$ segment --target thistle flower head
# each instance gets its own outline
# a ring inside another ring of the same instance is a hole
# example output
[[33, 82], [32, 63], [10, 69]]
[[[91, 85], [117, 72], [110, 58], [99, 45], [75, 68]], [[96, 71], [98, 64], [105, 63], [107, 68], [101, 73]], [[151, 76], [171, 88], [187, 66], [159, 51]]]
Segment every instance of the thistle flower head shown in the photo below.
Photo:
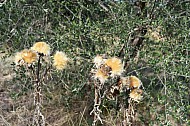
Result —
[[47, 43], [43, 42], [38, 42], [34, 44], [33, 47], [30, 48], [35, 51], [44, 55], [50, 55], [50, 47]]
[[17, 54], [17, 56], [18, 60], [21, 55], [23, 61], [28, 64], [30, 64], [36, 61], [37, 61], [37, 55], [34, 51], [26, 49], [24, 50], [20, 53]]
[[118, 86], [127, 88], [128, 90], [129, 88], [129, 83], [127, 77], [121, 77], [118, 83]]
[[115, 57], [111, 58], [110, 58], [105, 61], [105, 64], [111, 68], [111, 76], [114, 76], [119, 75], [120, 76], [121, 75], [123, 71], [123, 67], [122, 62], [121, 60]]
[[95, 63], [95, 64], [97, 68], [102, 64], [103, 64], [104, 59], [103, 58], [102, 56], [98, 55], [94, 58], [93, 62]]
[[94, 77], [100, 80], [101, 83], [103, 83], [107, 80], [109, 76], [103, 71], [101, 70], [103, 69], [98, 69], [96, 72]]
[[132, 88], [139, 88], [142, 84], [143, 83], [139, 80], [140, 79], [135, 76], [131, 76], [127, 78], [127, 83], [129, 83], [129, 87]]
[[68, 56], [64, 55], [66, 54], [60, 51], [58, 51], [54, 54], [53, 59], [53, 67], [54, 65], [56, 69], [61, 70], [65, 68], [69, 60], [70, 59], [66, 57]]
[[128, 88], [127, 89], [131, 88], [129, 89], [139, 88], [142, 84], [143, 83], [139, 80], [140, 79], [135, 76], [130, 76], [128, 77], [121, 77], [120, 80], [122, 85]]
[[139, 102], [142, 98], [141, 94], [142, 94], [143, 91], [140, 89], [134, 89], [130, 92], [129, 96], [130, 98], [137, 102]]
[[17, 52], [14, 58], [14, 61], [16, 65], [23, 65], [24, 62], [22, 58], [22, 53], [21, 52]]

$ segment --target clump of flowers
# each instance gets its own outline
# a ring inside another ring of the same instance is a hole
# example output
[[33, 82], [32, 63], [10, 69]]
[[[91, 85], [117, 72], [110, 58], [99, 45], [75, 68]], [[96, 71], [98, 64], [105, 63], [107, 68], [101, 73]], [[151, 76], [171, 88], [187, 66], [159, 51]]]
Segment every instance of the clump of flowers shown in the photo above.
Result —
[[[122, 93], [123, 89], [124, 88], [130, 91], [129, 97], [133, 100], [137, 102], [138, 102], [140, 101], [142, 97], [141, 95], [143, 91], [140, 89], [142, 85], [142, 83], [140, 79], [135, 76], [130, 76], [126, 77], [121, 77], [119, 82], [121, 82], [117, 85], [120, 87], [119, 89]], [[138, 98], [137, 96], [138, 93]], [[140, 92], [141, 90], [141, 94]]]
[[[42, 84], [45, 79], [47, 75], [50, 71], [52, 67], [53, 66], [58, 70], [62, 70], [66, 68], [67, 62], [68, 64], [69, 59], [64, 52], [58, 51], [53, 55], [53, 63], [52, 65], [52, 62], [48, 62], [47, 63], [45, 59], [50, 57], [50, 45], [45, 42], [37, 42], [29, 49], [25, 49], [20, 52], [17, 52], [15, 56], [15, 60], [14, 61], [17, 66], [23, 66], [27, 68], [33, 75], [31, 76], [32, 80], [35, 80], [34, 88], [34, 102], [35, 108], [33, 121], [33, 125], [36, 125], [45, 126], [45, 119], [41, 111], [42, 105]], [[45, 64], [44, 62], [45, 60]]]
[[103, 83], [110, 77], [120, 76], [122, 74], [123, 70], [123, 65], [120, 59], [115, 57], [107, 58], [103, 58], [105, 57], [99, 55], [95, 57], [94, 60], [95, 65], [96, 69], [95, 68], [96, 73], [95, 71], [95, 76], [94, 76], [95, 78], [100, 80], [101, 83]]
[[[94, 90], [95, 95], [94, 102], [94, 107], [90, 114], [94, 114], [94, 120], [93, 125], [97, 125], [95, 124], [98, 120], [99, 121], [103, 124], [100, 114], [102, 112], [99, 108], [104, 97], [105, 96], [109, 99], [115, 100], [115, 97], [121, 96], [123, 96], [118, 94], [123, 94], [127, 95], [128, 106], [125, 111], [125, 115], [132, 117], [134, 114], [133, 106], [134, 102], [139, 103], [142, 99], [143, 90], [139, 88], [143, 87], [142, 86], [142, 82], [138, 77], [134, 76], [130, 76], [124, 77], [123, 74], [124, 70], [122, 60], [116, 57], [107, 57], [104, 55], [97, 55], [93, 60], [94, 65], [94, 69], [92, 69], [93, 77], [95, 81], [94, 82], [94, 86], [95, 92]], [[130, 117], [123, 116], [125, 117], [124, 121], [125, 120]], [[130, 111], [131, 113], [128, 112]], [[129, 120], [128, 123], [129, 125]]]
[[98, 121], [99, 120], [102, 124], [102, 120], [100, 116], [101, 110], [100, 111], [99, 107], [101, 103], [101, 99], [104, 97], [105, 91], [103, 94], [101, 93], [105, 83], [111, 79], [121, 75], [123, 71], [123, 65], [121, 59], [114, 57], [109, 57], [111, 58], [104, 56], [106, 55], [97, 55], [94, 59], [93, 61], [95, 65], [95, 69], [92, 70], [93, 75], [95, 80], [95, 95], [94, 104], [94, 108], [91, 113], [92, 114], [93, 112], [94, 116], [94, 121], [93, 125], [95, 125], [96, 121]]

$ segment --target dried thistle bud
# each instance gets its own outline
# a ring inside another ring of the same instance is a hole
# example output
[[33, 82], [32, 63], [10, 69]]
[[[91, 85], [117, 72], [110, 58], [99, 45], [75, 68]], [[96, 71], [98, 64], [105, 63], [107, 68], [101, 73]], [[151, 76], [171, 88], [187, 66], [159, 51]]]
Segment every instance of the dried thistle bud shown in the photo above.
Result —
[[132, 88], [141, 88], [139, 87], [143, 84], [142, 83], [139, 78], [138, 78], [135, 76], [130, 76], [129, 78], [128, 76], [127, 83], [129, 83], [129, 87]]
[[53, 67], [54, 65], [56, 69], [61, 70], [62, 70], [66, 67], [69, 60], [69, 59], [66, 55], [66, 54], [60, 51], [58, 51], [54, 54], [53, 59]]
[[141, 88], [139, 87], [143, 84], [142, 83], [139, 78], [138, 78], [135, 76], [131, 76], [127, 77], [121, 77], [121, 80], [120, 78], [122, 86], [127, 88], [128, 89]]
[[101, 83], [103, 83], [107, 80], [109, 76], [108, 77], [108, 73], [106, 73], [106, 72], [101, 69], [103, 68], [99, 68], [96, 72], [94, 76], [95, 78], [100, 80]]
[[15, 58], [15, 64], [18, 65], [23, 65], [24, 63], [31, 64], [32, 64], [32, 63], [37, 61], [37, 55], [34, 51], [26, 49], [23, 50], [23, 51], [16, 53]]
[[119, 76], [122, 74], [123, 70], [123, 65], [121, 59], [114, 57], [112, 58], [110, 58], [105, 61], [105, 65], [109, 66], [111, 69], [111, 76], [113, 76], [113, 77], [118, 75]]
[[25, 49], [25, 50], [22, 51], [21, 54], [24, 61], [25, 62], [29, 64], [31, 64], [31, 63], [36, 61], [37, 59], [37, 55], [34, 51]]
[[32, 48], [31, 46], [31, 49], [41, 54], [46, 55], [50, 55], [50, 46], [45, 42], [38, 42], [34, 44]]
[[22, 53], [21, 52], [17, 52], [15, 56], [14, 61], [17, 66], [19, 65], [23, 65], [24, 63], [22, 56]]
[[143, 90], [139, 89], [134, 89], [130, 92], [129, 96], [131, 99], [137, 102], [139, 102], [142, 98], [142, 96]]

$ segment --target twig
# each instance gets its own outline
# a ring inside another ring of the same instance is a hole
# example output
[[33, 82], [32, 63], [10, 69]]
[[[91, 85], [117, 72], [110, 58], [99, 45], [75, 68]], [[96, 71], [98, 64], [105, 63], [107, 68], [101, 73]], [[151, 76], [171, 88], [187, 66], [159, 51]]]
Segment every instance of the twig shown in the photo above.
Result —
[[101, 95], [101, 91], [103, 84], [97, 84], [97, 83], [96, 79], [94, 82], [94, 86], [95, 88], [94, 87], [95, 91], [94, 108], [93, 109], [90, 113], [90, 115], [94, 114], [94, 120], [92, 126], [95, 126], [96, 122], [98, 121], [102, 122], [100, 123], [103, 124], [102, 120], [100, 116], [100, 112], [101, 114], [102, 112], [99, 108], [101, 104], [101, 97], [102, 99]]
[[82, 116], [80, 120], [79, 125], [81, 125], [82, 119], [84, 116], [85, 110], [86, 112], [86, 105], [82, 113], [81, 112], [81, 116]]
[[3, 121], [6, 126], [11, 126], [5, 119], [1, 114], [0, 117], [1, 117]]

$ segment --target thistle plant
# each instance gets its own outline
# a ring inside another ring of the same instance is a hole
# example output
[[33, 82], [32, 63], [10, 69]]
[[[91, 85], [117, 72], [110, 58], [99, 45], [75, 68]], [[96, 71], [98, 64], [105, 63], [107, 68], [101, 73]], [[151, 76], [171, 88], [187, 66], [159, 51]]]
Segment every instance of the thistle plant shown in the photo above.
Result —
[[134, 110], [135, 105], [141, 101], [142, 100], [142, 96], [143, 90], [139, 88], [143, 87], [142, 86], [142, 82], [135, 76], [129, 76], [127, 77], [121, 77], [119, 81], [121, 86], [119, 86], [120, 88], [119, 87], [120, 92], [129, 93], [126, 95], [128, 95], [127, 99], [128, 103], [126, 107], [123, 104], [123, 115], [124, 113], [123, 119], [124, 117], [123, 121], [123, 125], [125, 126], [130, 125], [132, 125], [134, 121], [135, 112]]
[[127, 97], [127, 105], [122, 105], [123, 107], [123, 122], [121, 122], [124, 126], [132, 124], [135, 112], [134, 113], [134, 108], [135, 104], [142, 100], [142, 96], [143, 90], [139, 88], [143, 87], [142, 86], [142, 82], [135, 76], [128, 76], [126, 77], [123, 75], [124, 71], [122, 60], [116, 57], [111, 57], [109, 58], [104, 55], [97, 55], [94, 59], [94, 66], [92, 69], [94, 84], [94, 105], [93, 109], [90, 114], [92, 115], [93, 113], [94, 117], [94, 120], [92, 125], [95, 126], [97, 121], [100, 121], [102, 125], [103, 123], [103, 119], [102, 121], [101, 114], [102, 112], [100, 108], [102, 101], [104, 98], [111, 99], [116, 99], [117, 95], [124, 93]]
[[[42, 106], [43, 101], [43, 98], [42, 87], [45, 82], [45, 78], [47, 78], [48, 74], [49, 74], [51, 69], [55, 68], [58, 70], [63, 70], [66, 66], [69, 60], [64, 52], [58, 51], [52, 56], [50, 54], [50, 47], [47, 43], [43, 42], [37, 42], [29, 49], [24, 49], [23, 51], [16, 53], [15, 58], [15, 64], [19, 67], [25, 67], [31, 74], [31, 79], [34, 83], [33, 88], [34, 86], [34, 103], [35, 107], [33, 121], [33, 125], [38, 126], [45, 126], [45, 118], [43, 114], [42, 115], [42, 110], [43, 104]], [[53, 59], [53, 61], [51, 61], [51, 56]]]

